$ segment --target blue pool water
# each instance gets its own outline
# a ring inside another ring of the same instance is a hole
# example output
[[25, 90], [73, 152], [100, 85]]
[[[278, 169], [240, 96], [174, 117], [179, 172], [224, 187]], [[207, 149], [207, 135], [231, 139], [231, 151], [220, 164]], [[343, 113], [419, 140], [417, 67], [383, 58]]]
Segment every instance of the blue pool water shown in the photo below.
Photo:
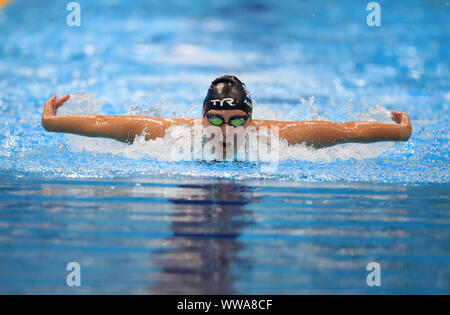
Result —
[[[381, 27], [370, 28], [366, 23], [368, 1], [175, 1], [79, 1], [81, 8], [81, 27], [66, 26], [66, 1], [16, 1], [4, 7], [0, 15], [0, 293], [267, 293], [278, 294], [313, 293], [450, 293], [449, 135], [450, 71], [450, 3], [446, 1], [381, 1]], [[414, 130], [410, 141], [398, 143], [348, 144], [315, 151], [300, 145], [283, 148], [277, 170], [269, 170], [261, 163], [212, 163], [169, 161], [165, 150], [174, 140], [167, 138], [129, 146], [109, 140], [46, 133], [39, 123], [43, 104], [53, 93], [74, 95], [60, 113], [141, 114], [162, 116], [197, 117], [210, 80], [224, 73], [234, 73], [247, 84], [255, 104], [254, 118], [288, 120], [326, 119], [335, 121], [364, 120], [389, 121], [387, 109], [409, 112]], [[79, 262], [82, 269], [82, 287], [74, 288], [66, 286], [66, 263]], [[368, 287], [366, 265], [373, 260], [381, 265], [382, 287]]]

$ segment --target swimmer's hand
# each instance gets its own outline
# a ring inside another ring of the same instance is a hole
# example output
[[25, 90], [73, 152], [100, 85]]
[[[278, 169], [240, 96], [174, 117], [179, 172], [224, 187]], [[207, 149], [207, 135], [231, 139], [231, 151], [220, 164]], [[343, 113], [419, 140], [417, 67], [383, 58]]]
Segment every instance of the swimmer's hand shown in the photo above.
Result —
[[56, 94], [55, 94], [45, 103], [41, 121], [44, 127], [44, 129], [49, 118], [56, 116], [58, 108], [62, 106], [70, 97], [70, 95], [66, 95], [59, 99], [56, 99]]
[[406, 113], [391, 110], [391, 119], [402, 127], [401, 132], [400, 138], [399, 140], [403, 141], [407, 141], [410, 137], [412, 133], [412, 127], [410, 119], [408, 114]]

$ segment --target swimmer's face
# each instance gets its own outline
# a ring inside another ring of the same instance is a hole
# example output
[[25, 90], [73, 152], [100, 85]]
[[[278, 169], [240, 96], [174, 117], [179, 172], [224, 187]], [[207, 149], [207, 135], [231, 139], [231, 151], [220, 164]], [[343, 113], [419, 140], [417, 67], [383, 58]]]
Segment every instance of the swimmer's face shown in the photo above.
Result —
[[[204, 127], [214, 126], [208, 119], [208, 115], [217, 115], [218, 117], [223, 119], [225, 123], [220, 126], [222, 132], [223, 138], [223, 147], [225, 151], [233, 142], [234, 134], [239, 134], [244, 131], [244, 129], [251, 125], [251, 119], [245, 111], [239, 110], [210, 110], [202, 117], [202, 123]], [[237, 117], [247, 118], [244, 124], [241, 125], [241, 127], [236, 127], [230, 126], [229, 122], [231, 118], [235, 118]], [[222, 138], [217, 138], [218, 142]]]

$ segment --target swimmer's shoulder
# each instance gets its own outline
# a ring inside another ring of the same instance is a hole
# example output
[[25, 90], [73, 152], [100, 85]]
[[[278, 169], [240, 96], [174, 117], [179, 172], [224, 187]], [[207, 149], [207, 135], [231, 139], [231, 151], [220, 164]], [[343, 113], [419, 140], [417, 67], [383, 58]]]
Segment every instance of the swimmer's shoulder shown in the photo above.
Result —
[[164, 122], [165, 121], [173, 125], [183, 125], [181, 124], [188, 125], [200, 124], [202, 123], [202, 119], [200, 118], [164, 118]]
[[290, 121], [286, 121], [268, 120], [259, 120], [253, 119], [251, 123], [252, 125], [253, 126], [257, 128], [260, 127], [283, 126], [290, 124], [296, 123], [298, 122]]
[[161, 117], [145, 116], [134, 116], [126, 115], [124, 116], [110, 116], [114, 119], [117, 119], [121, 121], [127, 121], [131, 122], [136, 125], [140, 125], [160, 127], [167, 128], [176, 125], [187, 125], [202, 124], [202, 118], [180, 118], [176, 117], [170, 118]]

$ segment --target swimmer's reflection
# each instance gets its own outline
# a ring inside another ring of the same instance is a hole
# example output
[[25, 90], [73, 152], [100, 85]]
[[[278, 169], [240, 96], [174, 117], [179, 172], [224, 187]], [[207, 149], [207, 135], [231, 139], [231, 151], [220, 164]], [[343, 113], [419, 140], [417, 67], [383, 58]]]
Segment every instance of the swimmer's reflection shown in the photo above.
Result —
[[169, 200], [174, 203], [175, 212], [172, 218], [171, 229], [174, 235], [167, 239], [164, 245], [165, 249], [159, 252], [155, 264], [163, 270], [159, 276], [156, 286], [152, 289], [152, 293], [163, 294], [232, 294], [234, 290], [233, 283], [232, 266], [248, 264], [238, 257], [238, 253], [245, 246], [238, 239], [244, 228], [253, 222], [252, 213], [244, 209], [245, 205], [251, 202], [258, 202], [258, 199], [249, 197], [249, 187], [228, 183], [222, 183], [202, 186], [198, 185], [188, 185], [180, 186], [181, 192], [179, 198]]

